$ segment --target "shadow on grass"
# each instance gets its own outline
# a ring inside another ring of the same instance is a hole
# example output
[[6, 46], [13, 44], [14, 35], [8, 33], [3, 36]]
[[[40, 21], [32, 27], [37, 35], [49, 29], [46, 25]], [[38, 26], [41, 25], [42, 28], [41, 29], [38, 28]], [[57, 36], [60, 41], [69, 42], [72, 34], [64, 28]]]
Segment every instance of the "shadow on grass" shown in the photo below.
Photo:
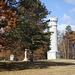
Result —
[[19, 70], [32, 69], [39, 69], [48, 68], [50, 66], [62, 66], [75, 65], [75, 63], [70, 63], [60, 62], [46, 61], [41, 61], [27, 62], [12, 62], [8, 61], [10, 62], [0, 62], [0, 71], [15, 71]]

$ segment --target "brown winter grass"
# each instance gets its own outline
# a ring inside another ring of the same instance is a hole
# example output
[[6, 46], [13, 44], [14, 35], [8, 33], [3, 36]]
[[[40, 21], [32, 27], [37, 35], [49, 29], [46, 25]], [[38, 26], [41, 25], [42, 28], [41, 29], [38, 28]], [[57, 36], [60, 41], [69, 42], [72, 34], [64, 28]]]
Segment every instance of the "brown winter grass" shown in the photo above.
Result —
[[33, 63], [28, 61], [29, 62], [25, 62], [19, 61], [17, 62], [13, 61], [15, 62], [8, 61], [4, 61], [0, 62], [0, 75], [75, 75], [75, 60], [67, 60], [63, 59], [65, 60], [61, 59], [56, 59], [58, 60], [44, 60], [34, 61]]

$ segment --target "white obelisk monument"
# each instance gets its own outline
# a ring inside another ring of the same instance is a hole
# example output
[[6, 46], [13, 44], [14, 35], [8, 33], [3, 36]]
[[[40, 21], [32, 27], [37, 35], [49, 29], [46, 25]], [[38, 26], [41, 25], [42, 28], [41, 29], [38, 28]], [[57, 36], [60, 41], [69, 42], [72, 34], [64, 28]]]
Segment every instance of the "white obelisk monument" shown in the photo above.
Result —
[[51, 43], [50, 42], [51, 46], [50, 44], [51, 51], [50, 49], [47, 53], [47, 57], [48, 61], [50, 59], [58, 59], [59, 57], [58, 47], [57, 38], [57, 26], [58, 18], [54, 17], [49, 18], [50, 22], [49, 21], [49, 26], [51, 26], [51, 28], [49, 30], [51, 33], [52, 31], [50, 39]]

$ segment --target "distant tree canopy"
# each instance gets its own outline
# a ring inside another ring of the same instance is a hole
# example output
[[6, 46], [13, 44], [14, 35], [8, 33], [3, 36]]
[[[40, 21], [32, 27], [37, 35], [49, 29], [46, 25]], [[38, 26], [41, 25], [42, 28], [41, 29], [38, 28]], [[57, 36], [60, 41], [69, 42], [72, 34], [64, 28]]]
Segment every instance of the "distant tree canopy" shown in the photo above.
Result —
[[66, 38], [69, 39], [70, 38], [70, 34], [72, 34], [73, 33], [70, 25], [68, 25], [68, 27], [67, 25], [65, 29], [66, 31], [65, 36], [65, 40]]
[[72, 49], [75, 43], [75, 31], [72, 31], [71, 26], [69, 25], [67, 25], [65, 29], [66, 31], [64, 35], [63, 33], [63, 38], [62, 38], [60, 43], [59, 44], [60, 54], [62, 58], [68, 59], [72, 59], [73, 55], [75, 55], [75, 53], [72, 53]]
[[66, 32], [71, 32], [72, 30], [70, 29], [72, 29], [70, 25], [66, 26]]

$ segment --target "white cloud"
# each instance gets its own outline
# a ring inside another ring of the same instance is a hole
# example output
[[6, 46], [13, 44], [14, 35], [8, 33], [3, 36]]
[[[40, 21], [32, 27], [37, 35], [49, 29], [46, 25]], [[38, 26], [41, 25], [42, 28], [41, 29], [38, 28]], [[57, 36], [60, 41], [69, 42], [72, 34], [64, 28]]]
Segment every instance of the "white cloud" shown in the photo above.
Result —
[[75, 4], [75, 0], [64, 0], [66, 3]]
[[64, 14], [62, 18], [60, 19], [63, 21], [67, 23], [67, 24], [71, 24], [72, 21], [70, 16], [69, 16], [65, 14]]
[[57, 29], [61, 32], [63, 31], [64, 32], [67, 25], [65, 24], [60, 24], [62, 25], [58, 25]]
[[73, 25], [71, 25], [73, 31], [75, 31], [75, 26]]
[[72, 12], [70, 13], [75, 13], [75, 8], [72, 9], [68, 11]]
[[66, 14], [65, 13], [61, 19], [63, 23], [64, 22], [66, 24], [70, 24], [68, 25], [72, 24], [75, 24], [75, 20], [71, 18], [71, 17]]
[[[61, 32], [65, 32], [65, 27], [66, 29], [67, 24], [60, 24], [62, 25], [58, 25], [57, 29]], [[72, 29], [72, 31], [75, 31], [75, 25], [70, 25]]]
[[66, 21], [71, 19], [69, 15], [68, 17], [65, 13], [62, 18], [62, 20]]

